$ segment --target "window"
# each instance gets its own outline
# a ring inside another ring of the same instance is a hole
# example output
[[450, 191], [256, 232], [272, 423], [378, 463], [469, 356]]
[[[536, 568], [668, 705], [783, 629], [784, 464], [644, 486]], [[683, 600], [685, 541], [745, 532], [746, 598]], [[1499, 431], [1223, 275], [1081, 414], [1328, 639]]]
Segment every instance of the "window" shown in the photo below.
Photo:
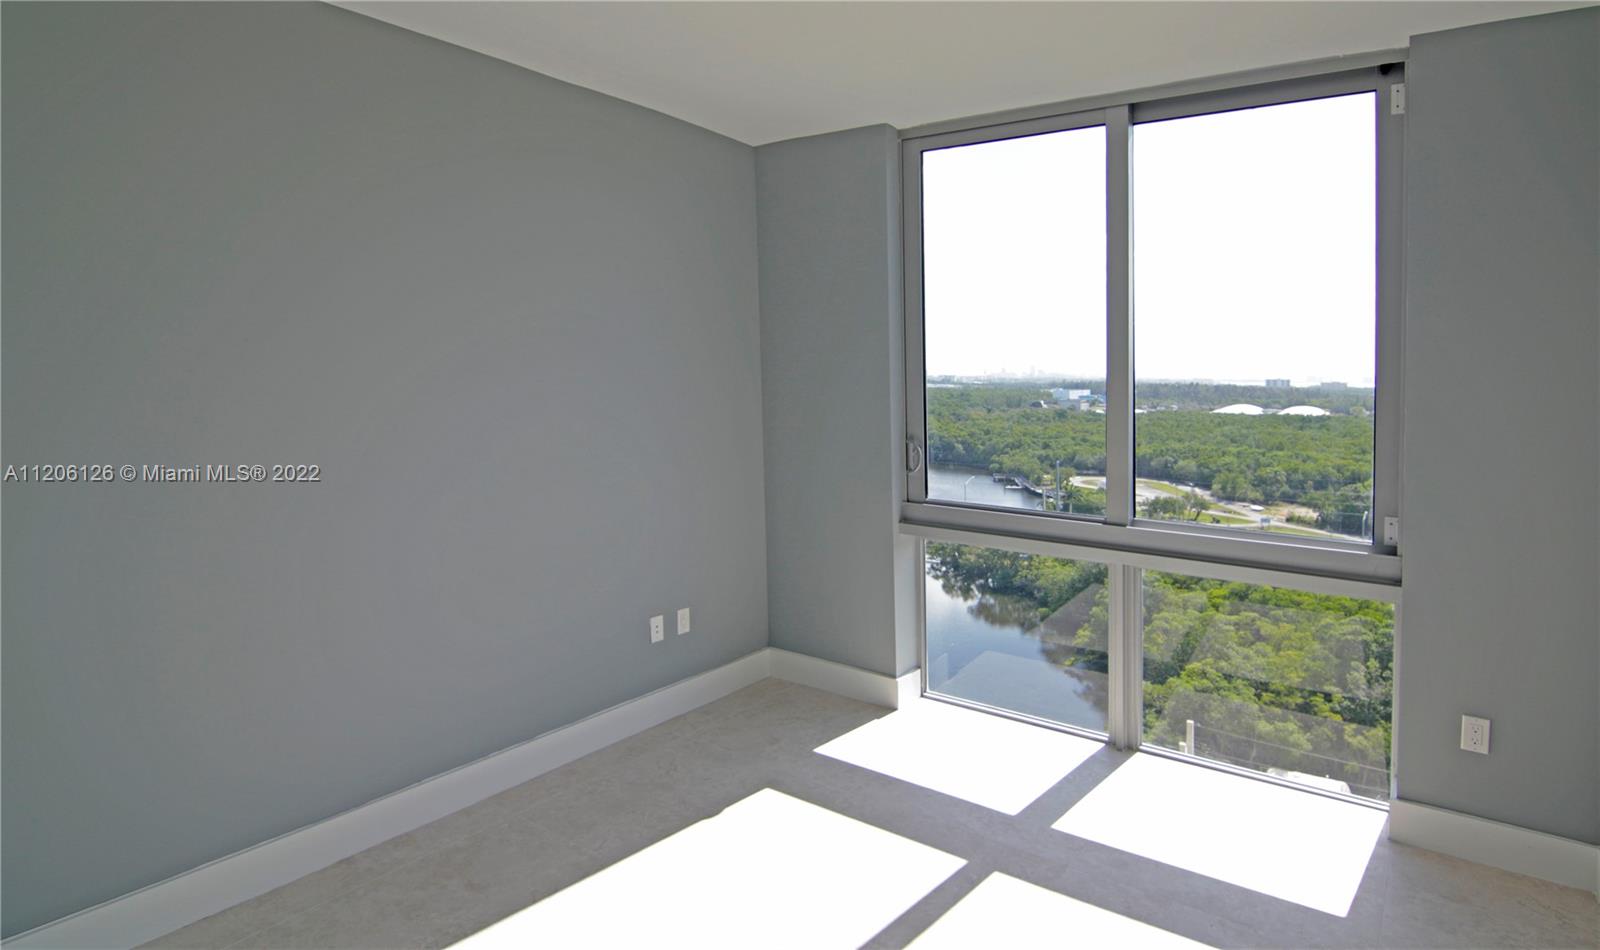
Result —
[[1310, 537], [1370, 539], [1374, 433], [1376, 238], [1374, 92], [1137, 124], [1133, 127], [1134, 420], [1137, 514], [1148, 518], [1202, 523]]
[[1400, 116], [1390, 115], [1388, 95], [1400, 72], [1378, 68], [1101, 108], [1060, 116], [911, 138], [905, 142], [907, 311], [908, 521], [1394, 583], [1397, 579], [1398, 416], [1396, 227]]
[[923, 537], [924, 688], [939, 698], [1333, 794], [1384, 802], [1389, 798], [1393, 651], [1398, 628], [1399, 186], [1402, 116], [1389, 106], [1404, 72], [1395, 64], [1227, 89], [1199, 85], [1143, 101], [1106, 100], [1076, 112], [907, 137], [904, 143], [908, 483], [901, 530]]
[[[926, 262], [927, 494], [929, 498], [1022, 509], [1104, 512], [1104, 494], [1089, 476], [1104, 473], [1106, 427], [1103, 407], [1092, 402], [1105, 388], [1105, 128], [1091, 127], [931, 150], [923, 154], [923, 255]], [[1051, 375], [1060, 398], [1038, 386], [1042, 374]]]
[[1193, 562], [1193, 570], [1169, 570], [1171, 559], [1062, 546], [1062, 555], [1037, 553], [1056, 544], [996, 539], [994, 544], [938, 539], [923, 544], [924, 690], [932, 697], [1157, 752], [1339, 796], [1381, 803], [1390, 800], [1395, 639], [1398, 613], [1392, 588]]
[[1384, 800], [1389, 796], [1395, 607], [1385, 602], [1145, 570], [1143, 574], [1143, 742], [1337, 792]]

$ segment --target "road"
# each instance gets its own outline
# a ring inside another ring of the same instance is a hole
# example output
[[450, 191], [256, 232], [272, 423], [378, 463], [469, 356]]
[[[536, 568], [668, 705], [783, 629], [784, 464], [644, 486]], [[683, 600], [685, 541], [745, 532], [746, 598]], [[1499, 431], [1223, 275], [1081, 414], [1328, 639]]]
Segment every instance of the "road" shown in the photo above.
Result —
[[[1287, 515], [1295, 506], [1284, 504], [1251, 507], [1248, 503], [1223, 501], [1214, 497], [1209, 490], [1190, 486], [1172, 486], [1150, 479], [1136, 479], [1135, 491], [1138, 500], [1147, 501], [1160, 496], [1180, 497], [1191, 489], [1208, 502], [1206, 514], [1242, 520], [1231, 527], [1260, 528], [1262, 517], [1268, 518], [1268, 528], [1289, 529], [1296, 533], [1345, 540], [1351, 537], [1305, 525], [1288, 522]], [[1106, 480], [1104, 476], [1075, 476], [1071, 480], [1073, 485], [1104, 491]]]

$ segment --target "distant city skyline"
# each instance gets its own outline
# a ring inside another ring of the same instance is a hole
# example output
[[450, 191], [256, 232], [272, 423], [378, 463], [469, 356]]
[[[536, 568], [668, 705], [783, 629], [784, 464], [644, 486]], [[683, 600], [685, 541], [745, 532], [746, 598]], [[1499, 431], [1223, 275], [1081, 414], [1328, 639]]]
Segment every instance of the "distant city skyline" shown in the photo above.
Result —
[[[1087, 376], [1081, 373], [1047, 373], [1041, 370], [1022, 373], [1001, 369], [995, 373], [927, 373], [928, 379], [935, 384], [946, 379], [977, 379], [988, 382], [1079, 382], [1100, 385], [1094, 392], [1103, 392], [1107, 376]], [[1157, 382], [1189, 382], [1200, 385], [1250, 385], [1259, 389], [1276, 389], [1270, 382], [1278, 377], [1262, 379], [1216, 379], [1206, 376], [1165, 377], [1161, 376], [1139, 376], [1139, 383], [1150, 384]], [[1371, 382], [1350, 382], [1343, 379], [1290, 379], [1290, 389], [1316, 389], [1320, 387], [1346, 387], [1350, 389], [1373, 389]]]

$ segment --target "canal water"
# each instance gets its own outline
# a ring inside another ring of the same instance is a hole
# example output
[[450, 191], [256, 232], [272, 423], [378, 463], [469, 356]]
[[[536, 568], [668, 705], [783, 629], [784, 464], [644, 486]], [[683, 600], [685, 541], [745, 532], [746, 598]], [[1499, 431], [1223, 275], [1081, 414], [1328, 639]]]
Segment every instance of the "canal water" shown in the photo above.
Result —
[[960, 591], [946, 589], [938, 578], [930, 575], [925, 583], [928, 685], [931, 691], [1101, 732], [1106, 729], [1107, 677], [1104, 672], [1066, 665], [1077, 659], [1096, 654], [1102, 661], [1105, 647], [1103, 630], [1089, 655], [1075, 648], [1075, 636], [1089, 621], [1089, 613], [1102, 590], [1096, 585], [1050, 616], [1038, 621], [1035, 605], [1019, 597], [986, 593], [967, 595]]
[[930, 465], [928, 469], [928, 496], [935, 499], [1032, 510], [1043, 510], [1042, 498], [1020, 489], [1008, 488], [993, 479], [987, 469], [966, 468], [956, 466]]

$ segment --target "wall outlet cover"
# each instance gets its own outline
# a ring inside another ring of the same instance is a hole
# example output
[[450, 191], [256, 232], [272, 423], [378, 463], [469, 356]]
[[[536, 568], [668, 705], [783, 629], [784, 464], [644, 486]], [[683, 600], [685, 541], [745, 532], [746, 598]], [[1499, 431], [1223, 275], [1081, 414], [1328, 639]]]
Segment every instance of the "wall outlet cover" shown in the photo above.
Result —
[[664, 640], [664, 615], [655, 615], [650, 620], [650, 643], [657, 643]]
[[1461, 721], [1461, 731], [1460, 746], [1463, 750], [1487, 755], [1489, 751], [1490, 719], [1463, 715]]
[[691, 628], [691, 619], [690, 608], [686, 607], [677, 610], [677, 635], [683, 635], [689, 633]]

